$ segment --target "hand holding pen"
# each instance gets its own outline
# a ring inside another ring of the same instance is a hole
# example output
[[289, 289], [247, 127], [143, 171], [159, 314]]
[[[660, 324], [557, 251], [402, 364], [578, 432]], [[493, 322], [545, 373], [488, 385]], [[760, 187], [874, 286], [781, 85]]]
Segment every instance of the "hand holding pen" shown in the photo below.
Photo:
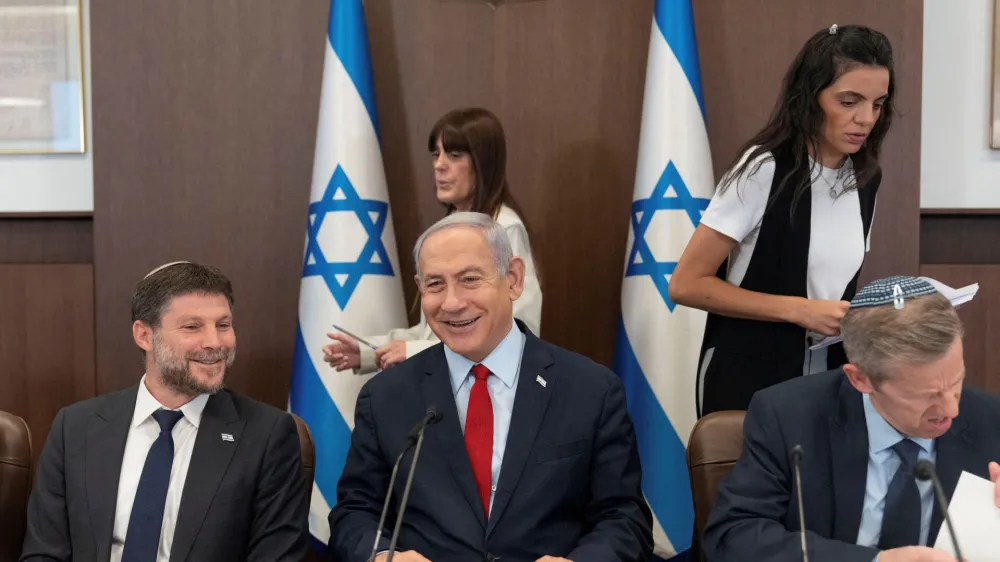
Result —
[[332, 326], [338, 331], [327, 333], [328, 337], [336, 341], [323, 347], [324, 360], [339, 372], [350, 369], [356, 369], [360, 367], [360, 345], [365, 345], [375, 350], [376, 346], [336, 325]]

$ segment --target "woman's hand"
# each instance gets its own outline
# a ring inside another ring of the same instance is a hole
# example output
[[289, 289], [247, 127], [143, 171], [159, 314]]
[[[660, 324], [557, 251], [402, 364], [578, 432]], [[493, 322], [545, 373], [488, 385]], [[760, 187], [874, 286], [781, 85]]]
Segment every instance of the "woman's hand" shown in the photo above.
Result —
[[841, 321], [847, 313], [850, 303], [846, 301], [838, 301], [814, 299], [802, 299], [801, 304], [797, 309], [793, 322], [809, 331], [826, 336], [834, 336], [839, 335]]
[[328, 333], [327, 336], [336, 341], [323, 347], [324, 357], [325, 361], [338, 371], [350, 369], [356, 369], [360, 367], [360, 350], [358, 342], [352, 338], [340, 333]]

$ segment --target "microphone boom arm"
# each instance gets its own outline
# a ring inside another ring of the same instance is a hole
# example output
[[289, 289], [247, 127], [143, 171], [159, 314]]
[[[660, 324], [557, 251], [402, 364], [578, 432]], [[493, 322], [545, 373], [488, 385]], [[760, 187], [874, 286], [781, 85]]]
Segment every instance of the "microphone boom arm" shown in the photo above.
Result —
[[387, 562], [391, 562], [394, 554], [400, 531], [403, 518], [411, 488], [415, 470], [422, 446], [426, 425], [419, 430], [409, 473], [408, 472], [407, 478], [402, 497], [398, 515], [397, 515], [388, 553]]
[[792, 449], [792, 453], [795, 477], [798, 494], [797, 502], [799, 514], [801, 547], [803, 562], [808, 562], [808, 551], [806, 539], [806, 533], [801, 478], [801, 463], [804, 452], [801, 445], [795, 445]]

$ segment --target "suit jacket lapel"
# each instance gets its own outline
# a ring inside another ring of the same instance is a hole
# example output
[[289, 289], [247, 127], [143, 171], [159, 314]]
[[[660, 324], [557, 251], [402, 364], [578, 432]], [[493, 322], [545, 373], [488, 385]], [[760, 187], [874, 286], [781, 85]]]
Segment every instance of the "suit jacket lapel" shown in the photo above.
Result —
[[[198, 430], [178, 512], [170, 558], [171, 562], [180, 562], [186, 559], [238, 445], [246, 421], [240, 418], [236, 410], [231, 396], [224, 391], [210, 397], [206, 404]], [[234, 438], [232, 442], [222, 440], [221, 433], [229, 434]]]
[[118, 487], [127, 438], [135, 407], [138, 385], [130, 389], [106, 396], [91, 418], [87, 429], [86, 464], [87, 498], [98, 560], [109, 559], [118, 493]]
[[536, 381], [536, 377], [541, 376], [547, 367], [553, 364], [553, 360], [540, 341], [522, 326], [522, 330], [527, 338], [521, 363], [514, 403], [499, 479], [494, 497], [487, 530], [488, 537], [508, 504], [532, 450], [538, 433], [546, 412], [551, 394], [559, 383], [554, 374], [547, 375], [549, 379], [544, 387]]
[[486, 520], [473, 475], [456, 406], [454, 392], [451, 385], [449, 368], [442, 347], [438, 348], [427, 354], [425, 374], [421, 380], [421, 391], [426, 406], [436, 406], [442, 413], [442, 421], [426, 431], [428, 439], [431, 433], [440, 445], [444, 456], [449, 464], [451, 474], [476, 517], [485, 529]]
[[[973, 466], [977, 461], [971, 454], [971, 444], [968, 427], [961, 416], [954, 419], [952, 428], [944, 435], [937, 439], [935, 447], [936, 469], [945, 496], [950, 501], [964, 467]], [[934, 545], [943, 520], [941, 509], [936, 506], [932, 512], [927, 545]]]
[[855, 543], [858, 537], [867, 479], [868, 455], [869, 444], [863, 403], [861, 395], [844, 376], [839, 397], [837, 414], [830, 420], [829, 427], [830, 437], [833, 491], [835, 504], [833, 538], [842, 542]]

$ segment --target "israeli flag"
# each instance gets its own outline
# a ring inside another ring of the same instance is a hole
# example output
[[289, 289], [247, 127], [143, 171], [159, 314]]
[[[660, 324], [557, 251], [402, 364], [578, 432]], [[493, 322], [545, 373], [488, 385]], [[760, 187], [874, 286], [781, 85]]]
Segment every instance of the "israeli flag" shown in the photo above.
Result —
[[350, 371], [336, 372], [323, 361], [322, 347], [331, 341], [326, 336], [336, 324], [360, 335], [377, 334], [406, 325], [405, 307], [379, 140], [369, 47], [362, 0], [332, 0], [325, 55], [317, 135], [300, 293], [298, 322], [289, 409], [303, 419], [311, 430], [316, 450], [315, 482], [312, 491], [309, 522], [312, 535], [325, 545], [329, 539], [328, 513], [336, 501], [336, 488], [350, 442], [356, 398], [367, 377], [354, 376]]
[[686, 464], [686, 443], [696, 420], [696, 374], [706, 317], [702, 311], [676, 306], [668, 297], [668, 281], [715, 188], [707, 135], [691, 0], [657, 0], [650, 42], [637, 166], [622, 292], [622, 313], [618, 329], [614, 367], [626, 387], [629, 411], [635, 425], [643, 470], [643, 491], [654, 516], [655, 555], [667, 559], [690, 549], [693, 530], [693, 506]]

